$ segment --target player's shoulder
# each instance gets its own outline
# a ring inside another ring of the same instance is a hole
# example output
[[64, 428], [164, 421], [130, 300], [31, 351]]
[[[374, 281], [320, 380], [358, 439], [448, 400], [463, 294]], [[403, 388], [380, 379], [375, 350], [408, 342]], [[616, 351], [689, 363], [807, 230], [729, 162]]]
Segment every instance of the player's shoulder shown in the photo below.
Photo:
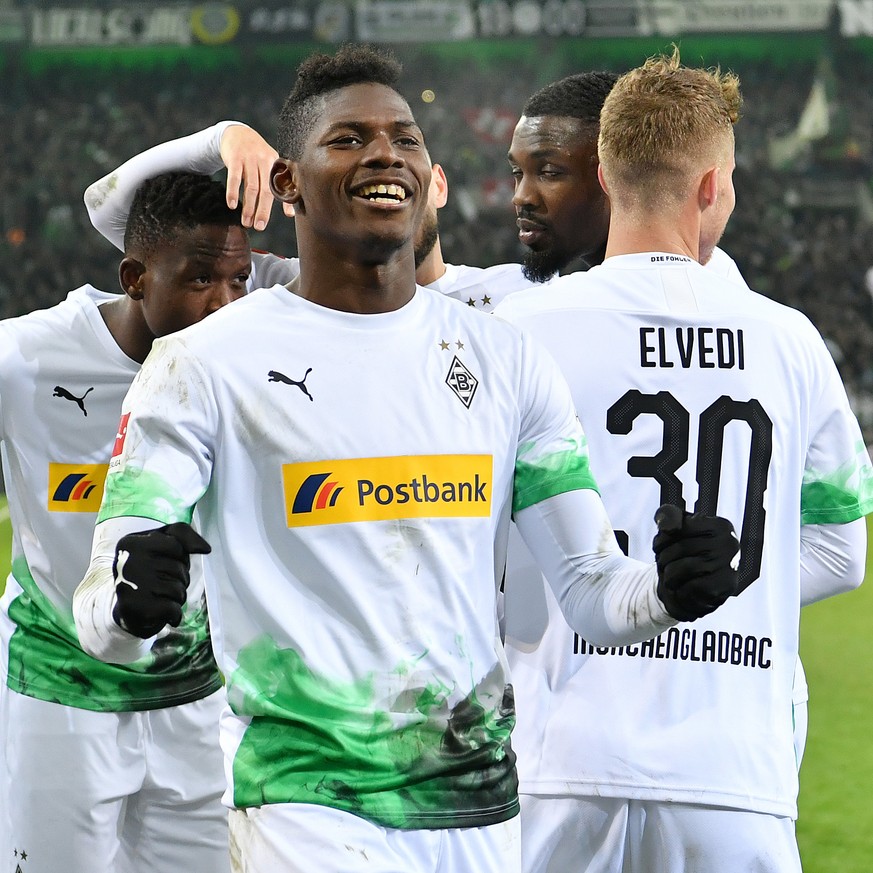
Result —
[[800, 359], [800, 351], [805, 348], [812, 358], [829, 353], [819, 330], [805, 313], [756, 291], [743, 280], [738, 282], [735, 277], [710, 270], [698, 265], [692, 274], [692, 282], [696, 291], [701, 314], [712, 319], [724, 319], [727, 324], [734, 323], [738, 326], [758, 324], [764, 327], [771, 342], [787, 350], [789, 356]]
[[538, 285], [524, 276], [522, 265], [517, 263], [503, 263], [483, 268], [478, 281], [494, 291], [501, 299], [516, 292]]
[[443, 290], [442, 286], [446, 285], [456, 289], [460, 289], [481, 283], [483, 281], [512, 283], [513, 284], [527, 282], [523, 278], [521, 265], [511, 263], [499, 264], [486, 267], [459, 264], [445, 263], [445, 274], [428, 287], [433, 287], [437, 290]]
[[486, 267], [446, 264], [446, 273], [429, 287], [463, 302], [471, 308], [478, 308], [489, 313], [505, 297], [532, 284], [523, 274], [521, 264], [506, 263]]
[[525, 277], [523, 273], [523, 266], [519, 263], [502, 263], [483, 268], [482, 267], [480, 276], [487, 281], [499, 282], [507, 288], [512, 288], [516, 290], [536, 284]]
[[495, 309], [495, 315], [511, 321], [528, 316], [554, 310], [587, 306], [597, 302], [597, 298], [582, 292], [597, 285], [597, 278], [594, 274], [598, 267], [586, 271], [553, 277], [546, 282], [536, 283], [528, 281], [503, 297]]
[[204, 319], [156, 341], [154, 347], [165, 349], [183, 347], [188, 354], [201, 358], [226, 358], [232, 351], [241, 347], [241, 337], [257, 336], [264, 326], [283, 316], [282, 299], [292, 295], [284, 285], [279, 284], [269, 287], [256, 289], [214, 312]]
[[737, 312], [768, 319], [796, 330], [805, 331], [815, 329], [810, 320], [803, 312], [771, 298], [755, 290], [744, 281], [737, 282], [734, 276], [711, 270], [707, 267], [698, 267], [693, 273], [693, 285], [706, 289], [706, 295], [700, 298], [708, 309], [717, 309]]
[[464, 305], [454, 298], [429, 286], [419, 286], [418, 289], [422, 304], [432, 309], [426, 317], [435, 323], [464, 325], [476, 337], [499, 337], [514, 341], [518, 335], [518, 329], [499, 319], [494, 319], [490, 313], [471, 305]]
[[742, 285], [746, 286], [745, 280], [738, 266], [733, 258], [717, 245], [713, 250], [709, 260], [706, 264], [706, 268], [718, 275]]
[[10, 385], [24, 376], [35, 372], [34, 365], [44, 366], [47, 361], [81, 359], [93, 346], [93, 337], [99, 329], [108, 332], [97, 309], [98, 303], [118, 296], [99, 291], [91, 286], [84, 286], [69, 293], [63, 301], [52, 306], [0, 321], [0, 383]]
[[286, 257], [262, 250], [252, 249], [252, 273], [249, 285], [250, 289], [268, 288], [278, 284], [285, 284], [298, 276], [300, 271], [299, 259], [295, 257], [286, 258]]
[[84, 314], [86, 322], [95, 316], [99, 317], [98, 305], [119, 298], [119, 294], [102, 291], [90, 285], [85, 285], [69, 292], [64, 300], [54, 305], [0, 321], [0, 330], [10, 340], [37, 339], [42, 336], [49, 337], [65, 336], [69, 334], [77, 320], [81, 320]]

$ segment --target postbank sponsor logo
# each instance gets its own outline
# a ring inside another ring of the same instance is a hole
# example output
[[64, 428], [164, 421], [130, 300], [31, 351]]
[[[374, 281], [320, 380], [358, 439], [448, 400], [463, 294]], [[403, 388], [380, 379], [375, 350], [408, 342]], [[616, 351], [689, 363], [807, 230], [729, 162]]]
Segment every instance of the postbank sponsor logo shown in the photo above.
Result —
[[490, 515], [492, 496], [492, 455], [423, 455], [335, 460], [284, 465], [282, 471], [287, 523], [289, 527], [295, 527], [407, 518], [482, 517]]
[[48, 478], [48, 510], [55, 512], [97, 512], [101, 504], [108, 468], [108, 464], [87, 464], [75, 465], [50, 462]]

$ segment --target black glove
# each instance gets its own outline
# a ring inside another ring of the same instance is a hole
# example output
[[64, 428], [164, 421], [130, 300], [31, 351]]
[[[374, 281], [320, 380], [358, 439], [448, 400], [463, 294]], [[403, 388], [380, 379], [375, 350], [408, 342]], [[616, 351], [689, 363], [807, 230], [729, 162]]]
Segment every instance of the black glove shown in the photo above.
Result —
[[113, 576], [116, 582], [116, 601], [111, 615], [118, 625], [135, 636], [146, 639], [156, 634], [168, 624], [175, 627], [180, 624], [189, 582], [190, 554], [208, 554], [212, 548], [189, 524], [180, 522], [122, 537], [117, 543], [113, 568]]
[[658, 509], [655, 515], [658, 531], [653, 541], [658, 573], [657, 594], [670, 615], [680, 621], [693, 621], [710, 613], [740, 591], [737, 569], [738, 563], [739, 542], [730, 521], [722, 517], [688, 513], [673, 505], [665, 504]]

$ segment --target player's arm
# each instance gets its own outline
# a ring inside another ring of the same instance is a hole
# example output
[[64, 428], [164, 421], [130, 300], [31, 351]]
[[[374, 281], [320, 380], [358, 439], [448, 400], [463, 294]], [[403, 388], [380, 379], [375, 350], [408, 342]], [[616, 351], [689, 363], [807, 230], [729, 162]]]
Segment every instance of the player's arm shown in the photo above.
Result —
[[589, 489], [578, 489], [559, 494], [516, 512], [514, 519], [521, 535], [539, 567], [551, 586], [568, 624], [587, 640], [597, 645], [618, 646], [653, 636], [676, 623], [657, 596], [657, 572], [655, 566], [624, 557], [618, 547], [599, 494]]
[[84, 199], [91, 223], [105, 238], [122, 251], [126, 224], [134, 194], [144, 181], [166, 172], [183, 171], [212, 174], [227, 166], [227, 200], [232, 209], [236, 207], [242, 189], [244, 225], [263, 229], [268, 222], [273, 201], [269, 186], [269, 172], [277, 153], [257, 132], [240, 122], [224, 121], [193, 134], [159, 144], [133, 157], [86, 189]]
[[873, 469], [858, 422], [853, 413], [837, 368], [823, 340], [811, 324], [805, 323], [810, 335], [812, 369], [809, 377], [817, 392], [811, 405], [810, 438], [805, 460], [804, 479], [801, 492], [800, 565], [801, 604], [805, 605], [859, 587], [865, 574], [867, 536], [865, 516], [873, 510]]
[[819, 525], [805, 525], [801, 527], [800, 580], [801, 594], [801, 605], [805, 606], [831, 596], [853, 590], [860, 586], [865, 575], [867, 543], [866, 520], [862, 518], [845, 524]]
[[569, 626], [596, 645], [622, 645], [656, 635], [677, 621], [691, 621], [710, 613], [739, 590], [734, 560], [740, 547], [731, 524], [726, 519], [685, 514], [673, 506], [656, 515], [659, 531], [653, 543], [656, 562], [650, 565], [626, 557], [621, 553], [589, 467], [586, 442], [572, 405], [569, 389], [553, 360], [526, 337], [522, 352], [521, 428], [513, 495], [513, 516], [522, 537], [552, 587]]
[[662, 507], [656, 517], [660, 529], [654, 540], [655, 564], [647, 564], [627, 557], [619, 550], [608, 515], [596, 490], [580, 489], [558, 494], [515, 513], [515, 521], [527, 545], [553, 589], [569, 626], [595, 645], [620, 646], [652, 637], [679, 621], [693, 621], [710, 613], [740, 591], [735, 561], [739, 545], [730, 522], [723, 518], [691, 515], [671, 506]]
[[206, 554], [210, 547], [190, 526], [194, 508], [209, 484], [213, 451], [211, 441], [217, 418], [213, 391], [205, 374], [173, 337], [158, 340], [128, 394], [95, 531], [90, 565], [73, 598], [73, 614], [82, 649], [102, 660], [124, 663], [142, 658], [165, 626], [177, 626], [182, 618], [192, 576], [191, 554]]

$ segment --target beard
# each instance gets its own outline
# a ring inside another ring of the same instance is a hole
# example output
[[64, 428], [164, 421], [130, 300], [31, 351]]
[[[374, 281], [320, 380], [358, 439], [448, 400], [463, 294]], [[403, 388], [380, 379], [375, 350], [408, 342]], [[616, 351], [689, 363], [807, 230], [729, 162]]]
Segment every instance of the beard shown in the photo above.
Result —
[[434, 209], [425, 216], [416, 238], [414, 246], [414, 260], [416, 269], [420, 266], [432, 251], [439, 237], [439, 231], [436, 210]]
[[522, 257], [522, 273], [527, 280], [534, 282], [545, 282], [562, 269], [568, 263], [568, 259], [563, 255], [553, 250], [538, 251], [526, 250]]

